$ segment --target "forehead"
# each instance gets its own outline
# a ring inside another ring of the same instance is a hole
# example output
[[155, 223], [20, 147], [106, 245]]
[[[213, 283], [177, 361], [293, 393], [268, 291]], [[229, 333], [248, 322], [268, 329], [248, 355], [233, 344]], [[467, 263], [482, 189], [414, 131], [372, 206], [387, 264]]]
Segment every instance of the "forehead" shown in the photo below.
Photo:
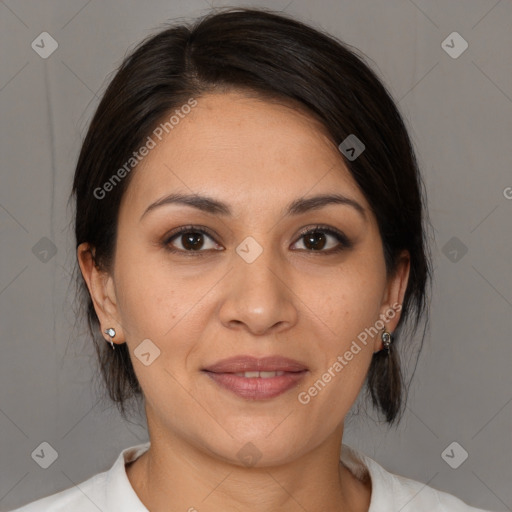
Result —
[[351, 195], [366, 206], [365, 199], [348, 171], [336, 146], [330, 139], [325, 128], [313, 117], [289, 105], [283, 105], [237, 93], [207, 94], [197, 99], [197, 104], [158, 140], [154, 135], [155, 146], [138, 166], [123, 199], [124, 204], [129, 200], [131, 208], [139, 211], [150, 202], [178, 188], [183, 193], [206, 193], [228, 202], [236, 198], [241, 205], [256, 200], [262, 208], [266, 204], [287, 202], [310, 191], [319, 193], [338, 191]]

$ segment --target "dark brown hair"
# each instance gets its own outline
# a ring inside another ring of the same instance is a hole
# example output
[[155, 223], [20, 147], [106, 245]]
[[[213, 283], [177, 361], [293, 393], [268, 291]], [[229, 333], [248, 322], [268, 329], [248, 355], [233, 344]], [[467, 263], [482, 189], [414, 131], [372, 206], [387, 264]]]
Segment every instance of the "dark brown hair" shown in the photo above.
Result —
[[[385, 87], [354, 49], [332, 37], [289, 17], [263, 10], [237, 8], [211, 13], [189, 26], [183, 24], [167, 27], [142, 42], [125, 58], [105, 92], [91, 122], [77, 162], [72, 192], [76, 200], [75, 234], [76, 246], [87, 241], [94, 249], [94, 262], [100, 269], [109, 270], [113, 261], [120, 201], [135, 169], [111, 189], [106, 200], [97, 197], [97, 192], [143, 143], [162, 120], [192, 97], [196, 99], [211, 91], [245, 90], [264, 98], [296, 104], [320, 121], [336, 146], [352, 133], [365, 144], [365, 151], [354, 161], [345, 158], [345, 163], [369, 203], [378, 222], [388, 274], [395, 270], [398, 256], [403, 249], [410, 252], [411, 270], [400, 319], [389, 353], [382, 351], [374, 354], [367, 377], [367, 392], [372, 402], [390, 424], [401, 418], [406, 390], [397, 348], [407, 322], [409, 343], [426, 311], [426, 290], [430, 275], [430, 261], [425, 241], [424, 195], [414, 151], [401, 115]], [[110, 396], [126, 419], [125, 402], [130, 398], [143, 396], [125, 344], [117, 345], [114, 352], [105, 341], [88, 290], [77, 267], [77, 281], [103, 376]]]

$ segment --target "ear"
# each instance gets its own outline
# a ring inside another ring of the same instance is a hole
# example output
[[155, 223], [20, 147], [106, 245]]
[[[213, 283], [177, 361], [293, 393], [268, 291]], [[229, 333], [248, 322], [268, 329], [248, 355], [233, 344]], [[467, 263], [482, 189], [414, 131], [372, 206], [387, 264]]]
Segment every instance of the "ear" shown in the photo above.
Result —
[[[393, 274], [388, 277], [381, 308], [381, 314], [380, 318], [384, 320], [386, 330], [392, 333], [396, 328], [401, 316], [402, 306], [409, 278], [410, 268], [410, 253], [405, 249], [399, 256], [396, 268]], [[376, 340], [376, 351], [383, 348], [382, 342], [379, 336]]]
[[102, 336], [108, 341], [110, 340], [104, 332], [108, 328], [113, 327], [116, 332], [115, 343], [126, 338], [119, 320], [119, 314], [113, 280], [109, 273], [99, 268], [94, 260], [94, 249], [87, 243], [81, 243], [77, 249], [77, 257], [81, 271], [88, 288], [97, 315], [100, 322]]

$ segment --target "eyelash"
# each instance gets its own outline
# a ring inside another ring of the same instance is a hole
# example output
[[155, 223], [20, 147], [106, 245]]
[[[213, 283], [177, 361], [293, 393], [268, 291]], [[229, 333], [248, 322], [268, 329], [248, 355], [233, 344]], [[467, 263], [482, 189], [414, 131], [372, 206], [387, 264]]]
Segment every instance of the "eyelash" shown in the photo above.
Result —
[[[212, 250], [185, 250], [174, 248], [169, 244], [175, 239], [185, 233], [203, 234], [209, 237], [216, 243], [214, 235], [206, 228], [202, 226], [189, 225], [178, 228], [164, 238], [163, 245], [166, 250], [172, 253], [179, 253], [188, 256], [203, 256]], [[316, 250], [300, 249], [309, 253], [316, 253], [326, 255], [335, 254], [347, 249], [350, 249], [353, 245], [344, 233], [328, 226], [322, 225], [316, 225], [303, 230], [295, 243], [296, 243], [302, 238], [311, 233], [320, 232], [333, 236], [339, 243], [340, 246], [326, 250]]]

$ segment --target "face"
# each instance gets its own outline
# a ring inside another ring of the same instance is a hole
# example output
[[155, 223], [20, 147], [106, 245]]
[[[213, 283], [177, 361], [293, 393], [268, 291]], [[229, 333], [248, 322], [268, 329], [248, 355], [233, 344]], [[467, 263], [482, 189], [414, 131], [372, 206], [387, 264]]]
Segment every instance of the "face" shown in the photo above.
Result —
[[[399, 319], [396, 304], [401, 302], [407, 278], [407, 264], [388, 279], [377, 224], [366, 200], [349, 173], [336, 146], [330, 142], [317, 122], [294, 109], [233, 93], [207, 95], [151, 150], [134, 173], [120, 206], [115, 262], [110, 274], [100, 276], [94, 269], [87, 283], [98, 280], [94, 301], [103, 329], [115, 325], [117, 342], [126, 342], [145, 397], [148, 423], [159, 432], [220, 458], [241, 464], [239, 450], [252, 450], [245, 445], [252, 442], [264, 465], [293, 460], [343, 431], [343, 420], [362, 387], [373, 353], [382, 348], [380, 337], [382, 317], [396, 305], [386, 330], [392, 331]], [[193, 197], [188, 203], [175, 200], [178, 194]], [[337, 194], [338, 200], [308, 199]], [[134, 353], [150, 353], [139, 359]], [[165, 200], [173, 193], [175, 201]]]

